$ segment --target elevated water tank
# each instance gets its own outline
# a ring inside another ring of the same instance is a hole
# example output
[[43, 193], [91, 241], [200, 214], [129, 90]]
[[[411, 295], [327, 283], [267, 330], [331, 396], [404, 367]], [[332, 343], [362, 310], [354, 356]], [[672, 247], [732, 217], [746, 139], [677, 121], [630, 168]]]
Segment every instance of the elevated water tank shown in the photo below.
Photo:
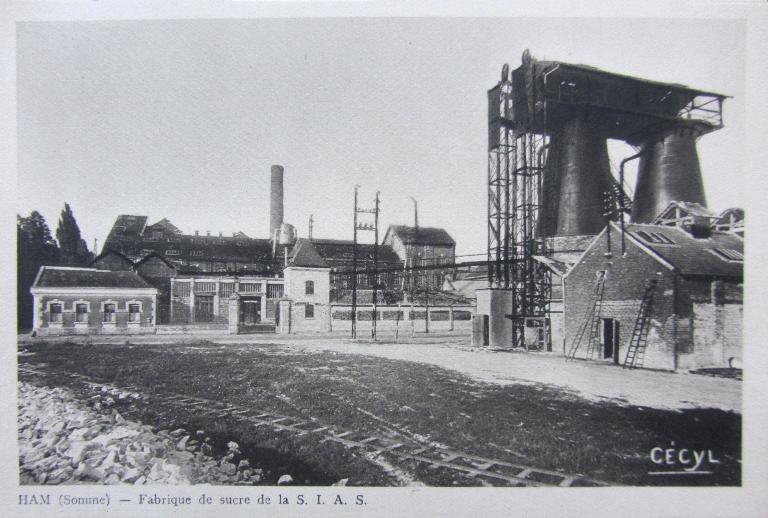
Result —
[[286, 223], [281, 224], [280, 229], [278, 241], [281, 246], [290, 246], [294, 245], [297, 239], [297, 233], [295, 228], [293, 225]]

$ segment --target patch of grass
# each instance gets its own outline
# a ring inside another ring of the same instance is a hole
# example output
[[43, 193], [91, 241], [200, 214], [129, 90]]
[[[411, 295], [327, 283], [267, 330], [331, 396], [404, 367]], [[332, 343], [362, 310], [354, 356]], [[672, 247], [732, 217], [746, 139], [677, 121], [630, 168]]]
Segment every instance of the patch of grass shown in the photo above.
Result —
[[[476, 382], [456, 372], [425, 364], [360, 355], [285, 350], [270, 344], [222, 346], [193, 341], [172, 345], [92, 345], [36, 343], [27, 347], [38, 354], [19, 357], [20, 363], [48, 363], [51, 368], [84, 374], [102, 382], [118, 385], [130, 383], [160, 391], [177, 392], [286, 415], [293, 415], [369, 435], [430, 441], [467, 453], [540, 468], [582, 474], [610, 482], [633, 485], [675, 484], [686, 485], [739, 485], [740, 476], [741, 417], [737, 414], [713, 409], [678, 412], [586, 401], [560, 389], [534, 385], [495, 385]], [[297, 437], [242, 423], [208, 417], [203, 413], [182, 409], [158, 414], [150, 408], [132, 409], [144, 422], [171, 427], [186, 425], [222, 434], [252, 452], [273, 452], [270, 470], [279, 476], [281, 469], [304, 473], [308, 482], [321, 484], [349, 476], [354, 484], [385, 485], [395, 483], [391, 475], [341, 446], [309, 436]], [[646, 473], [660, 469], [648, 459], [652, 447], [669, 448], [673, 441], [679, 447], [713, 451], [721, 462], [711, 476], [683, 477], [651, 477]], [[451, 486], [481, 484], [449, 470], [430, 469], [393, 458], [388, 461], [427, 484]]]

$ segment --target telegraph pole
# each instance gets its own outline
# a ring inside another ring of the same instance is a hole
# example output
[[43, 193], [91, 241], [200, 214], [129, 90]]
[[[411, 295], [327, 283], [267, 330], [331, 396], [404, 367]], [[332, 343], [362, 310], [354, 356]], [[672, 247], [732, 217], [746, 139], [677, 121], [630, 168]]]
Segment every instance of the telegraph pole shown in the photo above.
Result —
[[372, 339], [376, 341], [377, 319], [378, 314], [377, 309], [378, 281], [378, 244], [379, 236], [378, 232], [379, 224], [379, 205], [380, 201], [379, 194], [377, 190], [375, 199], [374, 218], [374, 234], [375, 238], [374, 245], [373, 287], [372, 301], [373, 305], [372, 324]]
[[[357, 258], [358, 231], [373, 231], [375, 236], [373, 270], [370, 269], [370, 261], [367, 263], [368, 279], [373, 285], [372, 333], [372, 337], [375, 338], [376, 329], [377, 311], [376, 297], [377, 297], [376, 279], [378, 267], [378, 225], [379, 203], [379, 192], [376, 193], [375, 206], [373, 209], [363, 209], [358, 206], [358, 192], [359, 186], [355, 186], [354, 205], [353, 265], [352, 302], [352, 337], [357, 338]], [[359, 222], [358, 214], [373, 214], [374, 218], [374, 223]]]
[[355, 186], [354, 191], [354, 212], [353, 223], [354, 227], [353, 240], [353, 254], [352, 277], [352, 311], [351, 315], [352, 339], [356, 338], [357, 294], [357, 254], [358, 206], [358, 186]]

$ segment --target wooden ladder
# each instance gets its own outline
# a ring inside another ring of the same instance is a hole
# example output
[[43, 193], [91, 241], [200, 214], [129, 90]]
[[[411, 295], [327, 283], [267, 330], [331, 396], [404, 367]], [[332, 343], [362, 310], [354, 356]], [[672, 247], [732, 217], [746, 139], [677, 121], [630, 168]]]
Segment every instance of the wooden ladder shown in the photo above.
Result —
[[652, 309], [654, 295], [658, 281], [654, 278], [647, 281], [636, 320], [623, 366], [623, 368], [641, 368], [643, 364], [649, 330], [650, 316]]
[[598, 337], [599, 322], [605, 281], [605, 273], [599, 279], [595, 291], [594, 303], [587, 312], [583, 321], [577, 331], [576, 336], [566, 356], [566, 361], [575, 359], [578, 351], [585, 336], [588, 326], [589, 328], [589, 341], [587, 347], [586, 358], [591, 359], [594, 353]]

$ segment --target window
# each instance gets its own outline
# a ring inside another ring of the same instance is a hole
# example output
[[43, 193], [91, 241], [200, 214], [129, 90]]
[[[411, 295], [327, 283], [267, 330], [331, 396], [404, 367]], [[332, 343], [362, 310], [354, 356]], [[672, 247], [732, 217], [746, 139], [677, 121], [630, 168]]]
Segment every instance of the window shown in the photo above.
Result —
[[740, 262], [743, 261], [743, 253], [737, 250], [733, 249], [714, 248], [712, 250], [716, 255], [722, 259], [729, 261], [736, 261]]
[[306, 319], [310, 319], [314, 318], [314, 310], [315, 308], [313, 304], [306, 304], [305, 307], [305, 317]]
[[140, 323], [141, 311], [141, 305], [136, 303], [128, 304], [128, 323]]
[[305, 295], [314, 295], [314, 281], [310, 280], [306, 281], [305, 282]]
[[89, 311], [88, 304], [84, 303], [77, 303], [75, 306], [76, 320], [75, 318], [76, 323], [88, 323], [88, 313]]
[[195, 257], [199, 257], [203, 256], [203, 251], [201, 250], [192, 250], [194, 251], [190, 251], [189, 255]]
[[116, 303], [105, 303], [103, 307], [103, 323], [115, 323], [116, 321], [115, 317], [116, 309]]
[[52, 323], [62, 323], [62, 312], [63, 308], [61, 303], [52, 303], [49, 305], [50, 321]]
[[178, 250], [172, 249], [168, 249], [167, 251], [166, 249], [165, 255], [171, 256], [175, 256], [180, 255], [180, 251]]
[[638, 231], [635, 233], [645, 241], [649, 243], [658, 244], [675, 244], [674, 241], [664, 234], [659, 232], [652, 232]]

